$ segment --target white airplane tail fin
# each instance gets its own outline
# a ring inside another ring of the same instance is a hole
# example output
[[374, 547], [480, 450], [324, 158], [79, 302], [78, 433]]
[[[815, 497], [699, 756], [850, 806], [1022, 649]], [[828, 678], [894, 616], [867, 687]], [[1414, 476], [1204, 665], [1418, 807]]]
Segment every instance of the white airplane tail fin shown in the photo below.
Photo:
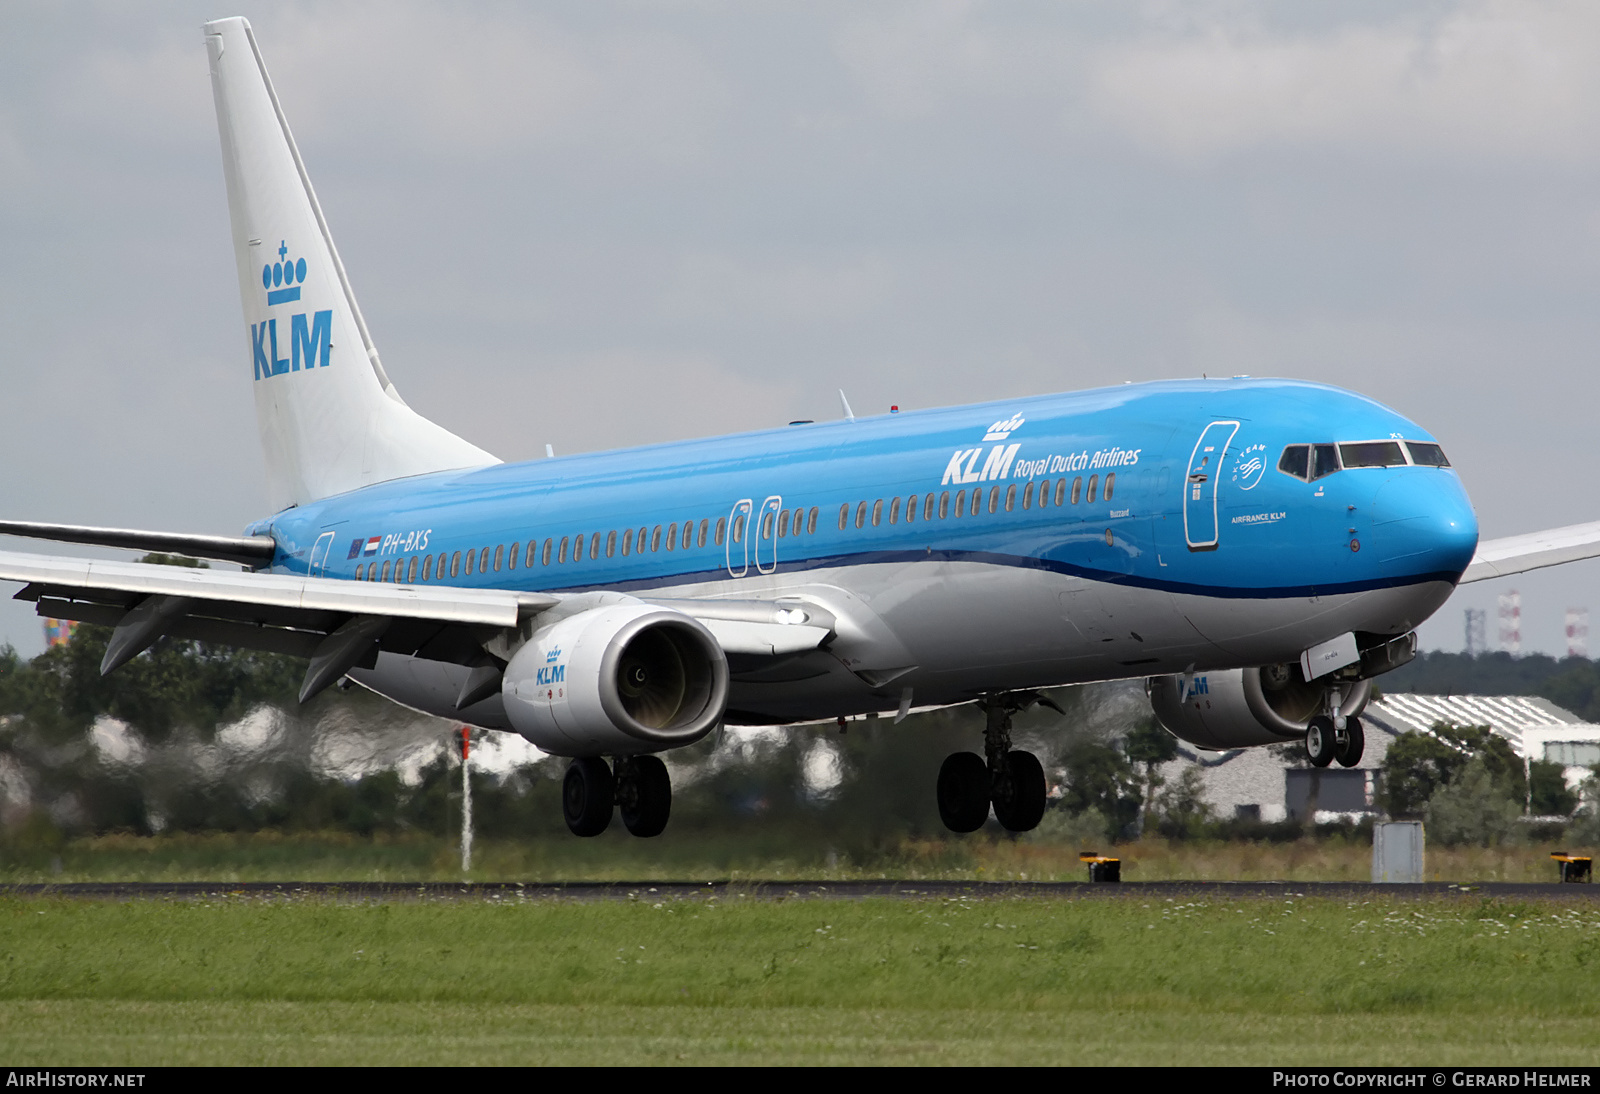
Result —
[[428, 472], [492, 464], [496, 458], [412, 411], [402, 400], [382, 367], [247, 20], [234, 17], [206, 24], [205, 29], [244, 314], [250, 336], [250, 355], [259, 426], [276, 503], [300, 504], [377, 482]]

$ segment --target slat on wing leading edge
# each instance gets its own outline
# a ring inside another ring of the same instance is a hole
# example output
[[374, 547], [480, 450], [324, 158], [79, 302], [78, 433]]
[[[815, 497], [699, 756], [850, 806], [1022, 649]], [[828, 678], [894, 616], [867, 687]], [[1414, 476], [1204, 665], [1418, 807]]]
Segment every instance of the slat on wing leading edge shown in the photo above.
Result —
[[1600, 556], [1600, 522], [1591, 522], [1482, 542], [1459, 582], [1463, 584], [1490, 579]]
[[47, 587], [50, 591], [115, 591], [142, 595], [164, 595], [302, 610], [399, 617], [502, 627], [516, 626], [519, 610], [545, 608], [557, 602], [556, 597], [507, 591], [415, 586], [167, 566], [138, 563], [0, 552], [0, 580], [23, 582]]

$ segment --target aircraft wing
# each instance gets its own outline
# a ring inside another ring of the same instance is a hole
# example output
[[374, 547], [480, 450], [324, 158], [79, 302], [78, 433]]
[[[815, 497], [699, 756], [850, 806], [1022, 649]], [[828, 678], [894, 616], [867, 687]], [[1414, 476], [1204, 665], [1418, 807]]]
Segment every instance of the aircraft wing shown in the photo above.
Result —
[[0, 521], [0, 535], [4, 535], [182, 555], [233, 562], [252, 568], [268, 566], [274, 558], [277, 545], [267, 536], [236, 537], [159, 532], [145, 530], [13, 521]]
[[[312, 661], [300, 694], [303, 702], [355, 667], [369, 667], [379, 650], [469, 666], [488, 663], [487, 645], [528, 618], [562, 604], [565, 597], [543, 593], [353, 581], [0, 551], [0, 579], [25, 583], [15, 598], [34, 602], [41, 616], [83, 621], [115, 628], [101, 670], [114, 670], [165, 635], [306, 657]], [[771, 657], [816, 647], [833, 633], [832, 614], [817, 606], [758, 601], [653, 600], [703, 621], [726, 652]]]
[[1482, 542], [1460, 580], [1461, 584], [1496, 578], [1594, 557], [1600, 557], [1600, 522], [1590, 522]]

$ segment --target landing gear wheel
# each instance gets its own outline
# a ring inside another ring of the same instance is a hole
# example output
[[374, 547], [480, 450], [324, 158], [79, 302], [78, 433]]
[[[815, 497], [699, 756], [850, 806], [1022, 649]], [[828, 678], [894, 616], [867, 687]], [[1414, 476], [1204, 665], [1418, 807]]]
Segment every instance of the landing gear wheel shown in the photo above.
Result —
[[614, 805], [614, 780], [611, 770], [604, 760], [598, 757], [585, 757], [574, 760], [569, 767], [564, 778], [562, 800], [564, 818], [570, 830], [577, 836], [588, 837], [600, 834], [610, 823]]
[[1351, 716], [1346, 719], [1346, 729], [1336, 732], [1334, 755], [1340, 765], [1347, 768], [1356, 766], [1361, 760], [1364, 750], [1364, 729], [1359, 717]]
[[636, 837], [647, 838], [659, 835], [667, 825], [671, 804], [671, 780], [664, 764], [657, 756], [645, 755], [633, 758], [630, 794], [619, 794], [619, 811], [624, 824], [629, 832]]
[[1331, 718], [1319, 715], [1310, 719], [1305, 735], [1305, 747], [1309, 761], [1315, 768], [1327, 768], [1334, 758], [1336, 743], [1334, 725]]
[[1023, 832], [1033, 830], [1041, 822], [1046, 806], [1046, 783], [1041, 763], [1033, 753], [1013, 749], [1006, 754], [1005, 761], [1009, 785], [1007, 794], [994, 793], [995, 815], [1003, 827], [1012, 832]]
[[949, 830], [959, 833], [966, 833], [978, 830], [988, 817], [990, 801], [990, 781], [988, 769], [981, 757], [969, 752], [961, 752], [949, 755], [941, 766], [936, 788], [937, 803], [941, 820]]

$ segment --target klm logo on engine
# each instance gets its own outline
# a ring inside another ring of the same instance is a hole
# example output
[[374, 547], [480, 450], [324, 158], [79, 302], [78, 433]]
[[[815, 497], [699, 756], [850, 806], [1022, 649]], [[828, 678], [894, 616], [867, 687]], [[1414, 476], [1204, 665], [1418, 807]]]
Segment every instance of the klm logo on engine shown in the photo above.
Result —
[[536, 685], [545, 686], [564, 683], [565, 664], [552, 665], [542, 666], [536, 670]]
[[[259, 380], [292, 372], [306, 371], [330, 365], [331, 349], [332, 310], [322, 310], [308, 316], [303, 312], [289, 316], [287, 335], [281, 342], [277, 316], [258, 324], [251, 324], [251, 333], [254, 379]], [[303, 257], [290, 261], [286, 241], [281, 241], [276, 262], [262, 266], [262, 281], [268, 307], [300, 301], [302, 288], [307, 276], [307, 264]], [[289, 350], [287, 357], [280, 357], [281, 348]]]
[[1206, 676], [1196, 676], [1191, 682], [1184, 696], [1184, 701], [1209, 694], [1208, 681]]

